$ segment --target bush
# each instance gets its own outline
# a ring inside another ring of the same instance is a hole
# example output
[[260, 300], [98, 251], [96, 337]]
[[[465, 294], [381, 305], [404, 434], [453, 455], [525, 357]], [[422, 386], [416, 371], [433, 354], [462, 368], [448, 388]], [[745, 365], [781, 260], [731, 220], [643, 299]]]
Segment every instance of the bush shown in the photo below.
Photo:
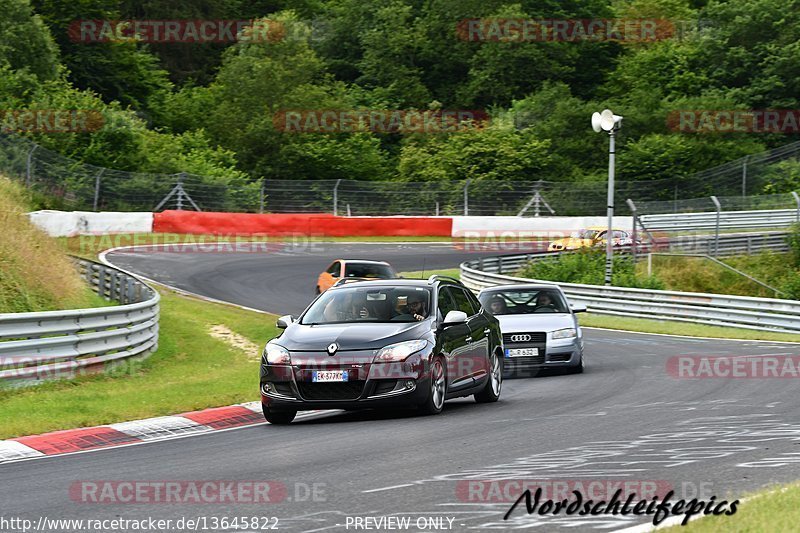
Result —
[[[559, 282], [601, 285], [604, 283], [605, 269], [605, 250], [600, 248], [585, 248], [572, 253], [561, 254], [557, 257], [533, 262], [522, 268], [517, 275], [529, 278]], [[613, 261], [613, 269], [612, 282], [614, 286], [664, 290], [665, 284], [655, 276], [637, 276], [635, 272], [635, 265], [631, 257], [615, 254]]]
[[787, 243], [789, 247], [789, 255], [793, 266], [800, 269], [800, 224], [794, 224], [791, 228], [787, 237]]

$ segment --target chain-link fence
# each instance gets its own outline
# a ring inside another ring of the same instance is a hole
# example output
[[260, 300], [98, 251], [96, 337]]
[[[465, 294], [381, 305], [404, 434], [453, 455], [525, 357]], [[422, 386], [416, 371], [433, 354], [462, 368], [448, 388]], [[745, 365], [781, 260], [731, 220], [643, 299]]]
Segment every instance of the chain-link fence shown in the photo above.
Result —
[[[31, 189], [45, 193], [53, 207], [72, 210], [160, 211], [170, 209], [234, 212], [326, 212], [341, 215], [470, 215], [568, 216], [605, 214], [607, 182], [550, 182], [533, 179], [529, 181], [483, 180], [421, 182], [330, 180], [272, 180], [267, 178], [237, 181], [185, 173], [165, 174], [121, 171], [80, 163], [18, 136], [0, 134], [0, 172], [25, 182]], [[725, 204], [724, 209], [756, 209], [792, 207], [791, 195], [753, 195], [764, 190], [764, 182], [782, 169], [779, 165], [796, 161], [800, 151], [800, 141], [765, 153], [751, 156], [703, 172], [693, 177], [643, 181], [623, 180], [616, 182], [615, 201], [618, 215], [631, 214], [625, 200], [634, 198], [640, 213], [689, 212], [713, 209], [708, 196], [717, 193]]]

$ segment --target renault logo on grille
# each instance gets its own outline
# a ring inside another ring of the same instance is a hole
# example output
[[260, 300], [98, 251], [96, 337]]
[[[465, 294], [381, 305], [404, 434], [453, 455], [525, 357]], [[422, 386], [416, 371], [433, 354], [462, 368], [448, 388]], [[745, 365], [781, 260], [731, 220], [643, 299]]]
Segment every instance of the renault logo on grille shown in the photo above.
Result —
[[338, 346], [335, 342], [328, 345], [327, 349], [328, 355], [333, 356], [338, 349]]
[[516, 335], [511, 335], [510, 340], [512, 342], [527, 342], [532, 340], [532, 336], [528, 334], [520, 334]]

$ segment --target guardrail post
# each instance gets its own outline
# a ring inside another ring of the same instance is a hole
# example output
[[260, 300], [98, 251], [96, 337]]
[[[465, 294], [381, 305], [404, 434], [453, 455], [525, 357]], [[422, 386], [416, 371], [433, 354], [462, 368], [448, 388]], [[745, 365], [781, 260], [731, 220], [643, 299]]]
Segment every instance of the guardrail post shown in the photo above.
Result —
[[716, 211], [715, 233], [714, 248], [714, 257], [717, 257], [719, 244], [720, 230], [721, 206], [720, 202], [716, 196], [712, 195], [711, 199], [715, 205]]
[[104, 266], [99, 266], [97, 273], [98, 277], [97, 282], [97, 292], [100, 297], [105, 297], [105, 280], [106, 270]]
[[800, 223], [800, 196], [796, 191], [792, 191], [791, 193], [794, 198], [797, 205], [797, 222]]
[[497, 273], [500, 274], [504, 273], [503, 272], [503, 257], [499, 255], [498, 260]]

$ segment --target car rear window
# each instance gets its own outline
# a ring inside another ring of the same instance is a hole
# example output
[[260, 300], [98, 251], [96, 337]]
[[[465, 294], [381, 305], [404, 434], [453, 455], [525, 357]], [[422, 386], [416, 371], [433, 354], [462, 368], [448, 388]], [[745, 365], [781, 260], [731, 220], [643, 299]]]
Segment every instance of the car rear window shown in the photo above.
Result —
[[347, 263], [345, 267], [345, 277], [371, 278], [378, 279], [391, 279], [397, 277], [396, 273], [387, 265], [358, 263]]

